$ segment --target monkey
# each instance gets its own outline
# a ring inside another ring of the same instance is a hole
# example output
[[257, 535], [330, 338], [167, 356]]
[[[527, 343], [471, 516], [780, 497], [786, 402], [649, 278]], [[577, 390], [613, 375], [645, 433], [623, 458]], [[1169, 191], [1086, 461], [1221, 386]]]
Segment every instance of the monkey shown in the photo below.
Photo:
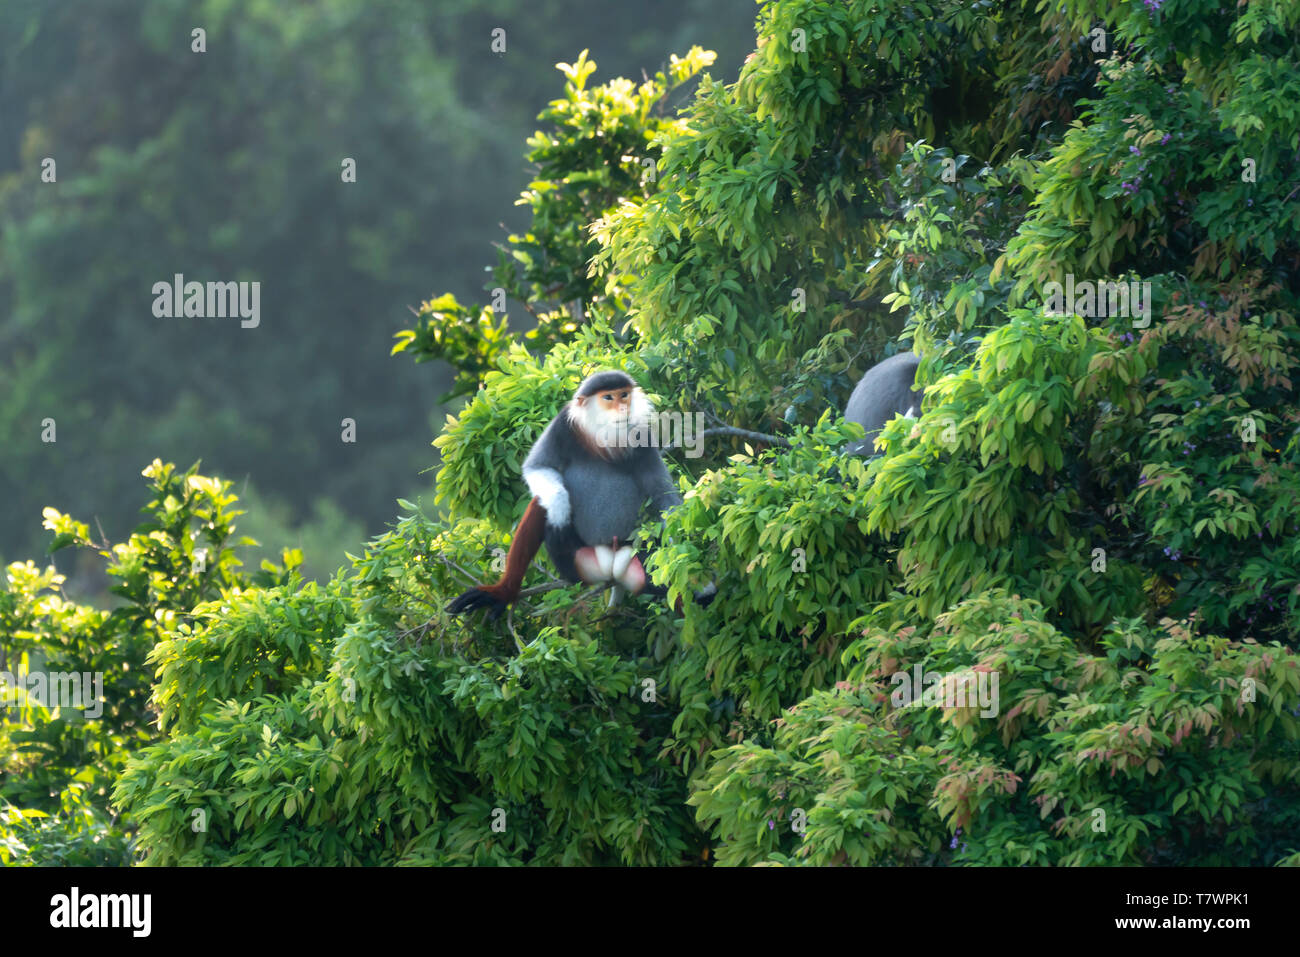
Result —
[[922, 392], [913, 387], [920, 358], [907, 351], [888, 358], [871, 367], [858, 382], [849, 399], [844, 412], [844, 419], [862, 425], [867, 433], [864, 439], [848, 444], [844, 450], [847, 454], [870, 455], [874, 452], [874, 440], [885, 424], [897, 414], [912, 417], [920, 414]]
[[[589, 375], [540, 436], [523, 463], [522, 475], [532, 496], [514, 533], [502, 577], [494, 584], [470, 588], [447, 604], [446, 612], [457, 615], [488, 607], [493, 620], [518, 597], [523, 578], [543, 540], [556, 571], [568, 582], [610, 583], [614, 586], [611, 605], [625, 592], [665, 596], [668, 589], [649, 585], [642, 558], [630, 544], [642, 507], [648, 500], [657, 515], [683, 502], [658, 450], [648, 443], [653, 407], [637, 383], [623, 371], [605, 370]], [[697, 601], [706, 605], [717, 589], [711, 585], [696, 595]]]

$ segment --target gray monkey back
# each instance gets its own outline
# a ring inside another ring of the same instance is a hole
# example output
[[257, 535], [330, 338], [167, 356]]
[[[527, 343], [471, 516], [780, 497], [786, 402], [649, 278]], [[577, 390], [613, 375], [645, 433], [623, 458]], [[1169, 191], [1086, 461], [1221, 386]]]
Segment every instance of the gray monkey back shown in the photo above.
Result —
[[844, 418], [863, 426], [867, 433], [865, 438], [846, 447], [847, 453], [863, 455], [872, 453], [875, 436], [885, 424], [897, 414], [904, 414], [913, 409], [919, 414], [922, 393], [914, 388], [915, 375], [920, 361], [919, 357], [909, 351], [886, 359], [869, 369], [857, 384], [845, 407]]

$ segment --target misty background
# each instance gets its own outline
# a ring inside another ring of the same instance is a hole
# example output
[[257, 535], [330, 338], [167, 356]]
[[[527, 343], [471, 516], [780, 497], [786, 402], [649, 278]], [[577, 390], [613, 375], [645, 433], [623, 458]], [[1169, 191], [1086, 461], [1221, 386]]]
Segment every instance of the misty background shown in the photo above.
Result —
[[[5, 0], [0, 12], [0, 560], [46, 563], [42, 508], [50, 505], [121, 541], [136, 522], [147, 493], [140, 472], [155, 457], [233, 480], [246, 510], [238, 528], [262, 542], [245, 563], [288, 546], [304, 548], [308, 575], [327, 575], [397, 515], [397, 497], [430, 501], [437, 455], [430, 444], [449, 411], [436, 403], [452, 382], [449, 368], [390, 356], [394, 333], [413, 324], [409, 308], [448, 291], [468, 305], [482, 304], [495, 242], [527, 226], [527, 210], [513, 203], [532, 177], [523, 156], [539, 110], [564, 92], [556, 62], [573, 62], [584, 47], [599, 67], [589, 83], [652, 74], [695, 42], [718, 52], [711, 76], [732, 83], [753, 44], [756, 5], [749, 0], [610, 3], [605, 0], [471, 0], [434, 4], [412, 0]], [[261, 282], [261, 325], [243, 330], [238, 319], [155, 318], [152, 287], [180, 273], [188, 280]], [[100, 583], [61, 555], [73, 591], [102, 588]], [[356, 420], [356, 444], [340, 441], [344, 417]], [[193, 28], [205, 29], [207, 52], [191, 52]], [[356, 160], [357, 182], [341, 182], [341, 162]], [[505, 29], [506, 52], [490, 51], [495, 28]], [[40, 180], [44, 159], [55, 160], [56, 183]], [[55, 421], [56, 442], [41, 441], [47, 419]], [[523, 314], [511, 313], [511, 328], [527, 328]]]

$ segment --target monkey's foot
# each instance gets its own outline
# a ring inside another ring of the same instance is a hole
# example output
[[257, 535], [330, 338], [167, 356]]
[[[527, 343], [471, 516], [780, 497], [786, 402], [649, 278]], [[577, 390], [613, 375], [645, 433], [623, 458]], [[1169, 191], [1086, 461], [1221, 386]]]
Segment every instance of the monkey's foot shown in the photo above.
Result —
[[502, 614], [509, 602], [496, 594], [489, 588], [473, 588], [464, 592], [448, 603], [445, 609], [447, 613], [455, 615], [471, 613], [482, 608], [489, 608], [488, 620], [494, 620]]
[[614, 557], [613, 570], [613, 579], [633, 594], [639, 593], [645, 586], [647, 578], [643, 565], [630, 546], [626, 546], [618, 550]]
[[609, 546], [600, 545], [596, 546], [586, 546], [577, 550], [574, 555], [574, 565], [580, 577], [585, 583], [594, 584], [611, 580], [613, 576], [614, 552]]
[[616, 550], [607, 545], [581, 547], [574, 555], [574, 564], [579, 576], [585, 583], [594, 584], [611, 581], [625, 588], [632, 594], [638, 593], [645, 587], [646, 575], [643, 565], [630, 546], [624, 546]]

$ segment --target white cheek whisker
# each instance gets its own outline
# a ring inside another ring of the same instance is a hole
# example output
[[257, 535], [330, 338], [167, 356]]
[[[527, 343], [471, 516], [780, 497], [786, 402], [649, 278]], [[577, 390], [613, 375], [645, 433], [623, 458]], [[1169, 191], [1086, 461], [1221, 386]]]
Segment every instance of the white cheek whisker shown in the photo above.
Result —
[[593, 444], [603, 449], [622, 452], [633, 447], [633, 432], [638, 429], [644, 434], [649, 432], [654, 409], [641, 390], [635, 390], [625, 409], [604, 408], [593, 399], [570, 407], [569, 416], [572, 424], [583, 431]]

